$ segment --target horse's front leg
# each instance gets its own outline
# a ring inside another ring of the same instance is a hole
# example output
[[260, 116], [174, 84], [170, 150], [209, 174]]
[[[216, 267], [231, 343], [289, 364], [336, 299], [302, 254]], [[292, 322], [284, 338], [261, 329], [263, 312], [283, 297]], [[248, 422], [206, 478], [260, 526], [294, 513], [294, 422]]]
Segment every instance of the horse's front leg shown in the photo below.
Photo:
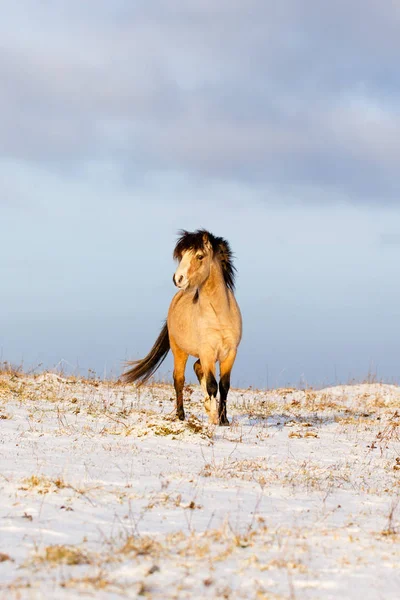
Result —
[[185, 420], [185, 414], [183, 404], [183, 391], [185, 379], [185, 369], [188, 358], [188, 354], [187, 354], [179, 348], [170, 340], [171, 349], [173, 353], [174, 359], [174, 370], [173, 374], [174, 386], [176, 394], [176, 409], [177, 415], [180, 420]]
[[230, 352], [225, 360], [220, 362], [220, 380], [219, 384], [220, 398], [218, 412], [218, 421], [220, 425], [229, 425], [229, 421], [227, 417], [226, 408], [226, 403], [227, 397], [230, 387], [230, 378], [232, 367], [234, 363], [236, 356], [236, 350]]

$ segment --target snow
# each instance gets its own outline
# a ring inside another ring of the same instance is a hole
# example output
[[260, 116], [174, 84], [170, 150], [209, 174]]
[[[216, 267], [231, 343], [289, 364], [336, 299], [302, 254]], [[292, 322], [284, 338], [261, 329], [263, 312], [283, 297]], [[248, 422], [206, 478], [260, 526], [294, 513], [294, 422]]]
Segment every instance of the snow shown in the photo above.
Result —
[[66, 378], [53, 373], [31, 376], [15, 373], [0, 374], [0, 598], [69, 598], [204, 598], [333, 599], [340, 598], [387, 599], [400, 597], [400, 405], [400, 387], [376, 383], [334, 387], [322, 390], [231, 390], [227, 400], [231, 427], [216, 427], [207, 423], [199, 386], [185, 387], [186, 423], [175, 420], [173, 387], [156, 383], [138, 389], [112, 382]]

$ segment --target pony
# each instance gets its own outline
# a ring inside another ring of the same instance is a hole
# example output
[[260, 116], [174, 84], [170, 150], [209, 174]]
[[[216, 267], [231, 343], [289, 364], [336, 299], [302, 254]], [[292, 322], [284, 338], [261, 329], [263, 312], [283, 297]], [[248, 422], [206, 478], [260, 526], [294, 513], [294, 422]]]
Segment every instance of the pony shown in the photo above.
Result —
[[[171, 301], [166, 322], [152, 348], [145, 358], [127, 363], [131, 368], [121, 375], [125, 383], [139, 382], [139, 386], [148, 380], [156, 371], [171, 349], [174, 360], [173, 378], [176, 397], [176, 413], [179, 420], [184, 420], [183, 391], [185, 380], [185, 369], [189, 355], [195, 357], [194, 370], [204, 393], [204, 404], [211, 424], [229, 425], [226, 410], [226, 401], [230, 386], [230, 377], [242, 334], [242, 319], [240, 310], [234, 295], [236, 269], [233, 264], [231, 248], [226, 240], [202, 229], [191, 232], [181, 230], [172, 256], [179, 264], [173, 276], [173, 282], [179, 289]], [[219, 363], [220, 377], [218, 385], [216, 378], [216, 362]], [[218, 388], [220, 395], [217, 403]]]

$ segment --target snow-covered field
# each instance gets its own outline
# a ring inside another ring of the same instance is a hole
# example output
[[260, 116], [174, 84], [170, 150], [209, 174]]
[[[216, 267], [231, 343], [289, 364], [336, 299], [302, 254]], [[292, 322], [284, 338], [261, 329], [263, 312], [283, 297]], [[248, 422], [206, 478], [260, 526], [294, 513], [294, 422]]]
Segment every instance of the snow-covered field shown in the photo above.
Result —
[[0, 376], [0, 598], [155, 598], [382, 599], [400, 599], [400, 387], [378, 384], [340, 386], [315, 392], [284, 389], [270, 391], [232, 390], [228, 398], [228, 415], [232, 420], [231, 427], [215, 427], [207, 423], [199, 387], [190, 385], [185, 391], [186, 423], [174, 420], [173, 388], [163, 384], [140, 388], [99, 381], [82, 381], [49, 373], [33, 376], [5, 373]]

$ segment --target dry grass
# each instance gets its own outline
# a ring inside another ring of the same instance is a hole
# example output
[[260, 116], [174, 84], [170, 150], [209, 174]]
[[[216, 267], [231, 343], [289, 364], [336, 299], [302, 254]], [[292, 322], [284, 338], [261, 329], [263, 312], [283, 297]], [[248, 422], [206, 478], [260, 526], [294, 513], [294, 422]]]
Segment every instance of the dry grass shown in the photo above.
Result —
[[[26, 467], [16, 477], [8, 466], [0, 478], [11, 499], [6, 513], [12, 528], [19, 527], [29, 548], [29, 561], [22, 558], [21, 544], [0, 557], [5, 569], [15, 569], [15, 577], [0, 592], [48, 585], [50, 570], [55, 594], [58, 585], [76, 594], [166, 597], [164, 583], [173, 570], [174, 576], [169, 588], [177, 598], [191, 597], [193, 581], [202, 573], [196, 597], [215, 597], [238, 598], [234, 581], [251, 582], [252, 587], [240, 597], [279, 598], [301, 597], [301, 589], [281, 595], [263, 582], [273, 580], [318, 581], [320, 571], [313, 562], [316, 555], [324, 555], [332, 574], [350, 566], [354, 551], [364, 558], [366, 548], [375, 544], [376, 557], [394, 554], [400, 539], [398, 500], [400, 493], [400, 416], [396, 409], [400, 397], [383, 386], [365, 387], [355, 394], [348, 388], [309, 390], [233, 391], [228, 406], [231, 427], [223, 428], [208, 425], [199, 387], [185, 387], [187, 422], [176, 420], [172, 387], [156, 383], [141, 389], [89, 378], [66, 377], [51, 373], [26, 377], [10, 370], [0, 373], [0, 418], [4, 418], [4, 431], [12, 431]], [[82, 523], [82, 537], [75, 531], [77, 522]], [[354, 502], [346, 514], [347, 498]], [[8, 456], [13, 456], [14, 446], [9, 445]], [[70, 533], [68, 523], [75, 523]]]
[[205, 439], [212, 439], [215, 427], [210, 427], [201, 421], [196, 417], [192, 415], [185, 421], [178, 421], [175, 416], [171, 417], [162, 417], [162, 422], [154, 423], [147, 423], [148, 428], [154, 432], [158, 436], [171, 436], [174, 438], [186, 433], [191, 433], [199, 436]]
[[73, 489], [71, 485], [67, 484], [62, 477], [58, 477], [53, 479], [42, 475], [30, 475], [32, 476], [23, 479], [22, 484], [19, 488], [19, 490], [24, 491], [33, 491], [39, 494], [45, 494], [66, 488], [70, 488]]
[[70, 545], [51, 545], [44, 548], [43, 551], [35, 553], [31, 560], [31, 564], [45, 566], [43, 565], [54, 567], [60, 565], [67, 565], [72, 566], [93, 564], [93, 558], [80, 548]]
[[139, 536], [129, 535], [126, 539], [122, 546], [118, 550], [119, 555], [129, 555], [129, 557], [148, 556], [155, 558], [159, 557], [163, 550], [163, 544], [148, 536]]
[[14, 377], [15, 378], [20, 376], [24, 376], [25, 374], [24, 375], [23, 365], [15, 365], [7, 361], [3, 361], [1, 362], [0, 363], [0, 376], [2, 376], [6, 375], [10, 377]]
[[8, 561], [12, 562], [13, 560], [8, 554], [1, 552], [0, 553], [0, 563], [6, 562]]
[[84, 594], [93, 591], [107, 591], [119, 593], [123, 592], [124, 587], [113, 582], [104, 574], [101, 572], [95, 575], [79, 577], [71, 577], [67, 579], [60, 584], [63, 589], [76, 589]]

